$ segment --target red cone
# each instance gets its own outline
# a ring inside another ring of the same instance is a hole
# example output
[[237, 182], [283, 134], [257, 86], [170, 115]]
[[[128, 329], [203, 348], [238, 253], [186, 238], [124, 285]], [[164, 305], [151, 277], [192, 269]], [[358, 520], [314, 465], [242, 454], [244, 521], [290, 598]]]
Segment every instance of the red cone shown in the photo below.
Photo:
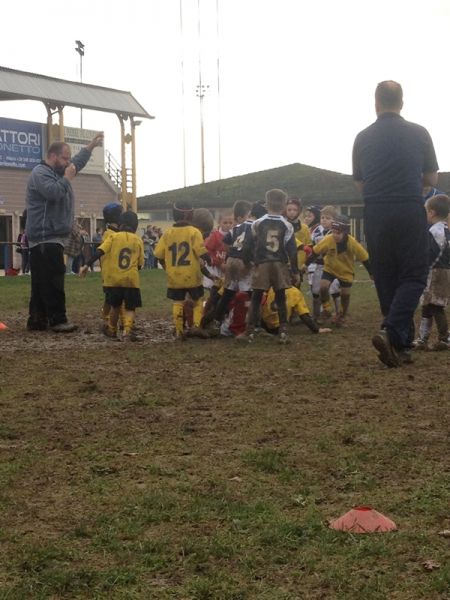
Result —
[[337, 530], [355, 533], [378, 533], [383, 532], [394, 531], [398, 528], [395, 523], [387, 517], [368, 506], [358, 506], [349, 511], [341, 517], [330, 523], [329, 527]]
[[8, 329], [8, 328], [6, 324], [2, 322], [0, 322], [0, 331]]

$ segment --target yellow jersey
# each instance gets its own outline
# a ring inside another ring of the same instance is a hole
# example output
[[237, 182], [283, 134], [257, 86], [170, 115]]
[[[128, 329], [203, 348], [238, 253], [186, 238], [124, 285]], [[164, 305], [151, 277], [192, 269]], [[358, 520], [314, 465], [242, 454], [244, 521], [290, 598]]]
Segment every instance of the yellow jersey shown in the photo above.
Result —
[[351, 235], [347, 235], [347, 239], [346, 248], [342, 251], [338, 252], [338, 248], [336, 242], [332, 234], [326, 236], [316, 245], [312, 249], [315, 254], [324, 256], [324, 270], [337, 278], [345, 282], [352, 282], [354, 278], [354, 269], [355, 259], [363, 262], [367, 261], [369, 257], [368, 253], [362, 245]]
[[102, 272], [103, 286], [108, 287], [133, 288], [140, 288], [138, 269], [144, 265], [144, 250], [143, 243], [140, 237], [133, 233], [124, 231], [119, 231], [105, 237], [98, 249], [104, 252], [102, 263]]
[[[309, 314], [309, 310], [303, 295], [299, 288], [291, 287], [285, 290], [286, 296], [287, 317], [289, 322], [289, 320], [293, 313], [300, 315]], [[275, 294], [273, 288], [270, 288], [267, 294], [266, 302], [262, 305], [262, 318], [269, 329], [275, 329], [279, 327], [279, 323], [278, 312], [272, 309], [272, 305], [275, 299]]]
[[[297, 242], [299, 242], [303, 245], [312, 245], [312, 240], [309, 228], [305, 223], [301, 223], [299, 229], [295, 233], [295, 237]], [[301, 248], [298, 252], [298, 263], [299, 267], [305, 264], [306, 258], [306, 252]]]
[[[102, 280], [104, 286], [104, 271], [108, 272], [110, 268], [109, 264], [111, 260], [111, 255], [109, 254], [107, 255], [103, 255], [100, 259], [101, 274]], [[102, 244], [110, 237], [116, 234], [118, 230], [114, 230], [107, 228], [104, 232], [102, 236]], [[101, 246], [97, 246], [96, 251], [99, 247]]]
[[175, 223], [174, 225], [165, 231], [154, 249], [154, 254], [157, 259], [164, 261], [164, 265], [167, 275], [167, 284], [168, 288], [177, 289], [187, 289], [201, 286], [203, 277], [200, 270], [200, 257], [207, 254], [202, 235], [198, 229], [190, 225], [184, 223], [179, 225]]

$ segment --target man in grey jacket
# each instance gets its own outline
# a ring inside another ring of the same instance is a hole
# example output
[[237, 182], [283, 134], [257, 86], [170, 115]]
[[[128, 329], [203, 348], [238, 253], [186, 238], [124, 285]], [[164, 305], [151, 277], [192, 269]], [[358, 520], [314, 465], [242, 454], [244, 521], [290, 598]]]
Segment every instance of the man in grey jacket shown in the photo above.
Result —
[[46, 159], [34, 168], [29, 177], [26, 194], [26, 205], [27, 211], [26, 234], [28, 238], [30, 250], [31, 290], [27, 328], [31, 330], [45, 330], [49, 327], [56, 332], [72, 332], [78, 327], [68, 322], [66, 314], [64, 284], [65, 267], [64, 262], [64, 243], [72, 228], [74, 220], [74, 195], [71, 182], [88, 161], [94, 148], [101, 145], [103, 141], [103, 134], [99, 134], [71, 160], [70, 146], [63, 142], [54, 142], [48, 149]]

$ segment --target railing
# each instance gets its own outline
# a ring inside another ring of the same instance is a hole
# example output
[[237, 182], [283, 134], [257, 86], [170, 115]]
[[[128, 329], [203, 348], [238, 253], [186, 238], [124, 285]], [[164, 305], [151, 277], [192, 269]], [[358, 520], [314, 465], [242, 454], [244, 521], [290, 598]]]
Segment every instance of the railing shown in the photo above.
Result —
[[119, 188], [121, 188], [122, 176], [121, 167], [119, 163], [112, 155], [107, 149], [105, 152], [105, 172], [108, 176], [111, 181]]

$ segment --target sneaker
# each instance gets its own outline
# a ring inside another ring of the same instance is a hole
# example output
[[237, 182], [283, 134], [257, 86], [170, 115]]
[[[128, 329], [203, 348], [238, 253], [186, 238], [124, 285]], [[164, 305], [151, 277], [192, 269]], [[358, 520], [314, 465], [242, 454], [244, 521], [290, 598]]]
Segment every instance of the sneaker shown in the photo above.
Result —
[[54, 332], [59, 333], [70, 333], [76, 331], [78, 328], [78, 326], [69, 322], [65, 322], [67, 323], [61, 323], [51, 326], [51, 330]]
[[442, 351], [450, 349], [450, 345], [447, 341], [443, 340], [439, 340], [438, 342], [433, 345], [432, 350], [435, 351]]
[[413, 349], [417, 351], [426, 351], [429, 349], [428, 346], [428, 342], [422, 338], [417, 338], [417, 339], [413, 341]]
[[414, 362], [412, 355], [411, 350], [407, 349], [404, 349], [397, 351], [398, 358], [400, 363], [404, 365], [413, 364]]
[[388, 367], [391, 368], [400, 367], [400, 361], [397, 353], [391, 344], [386, 330], [381, 330], [380, 332], [372, 337], [372, 343], [375, 348], [378, 352], [378, 357], [380, 361]]

